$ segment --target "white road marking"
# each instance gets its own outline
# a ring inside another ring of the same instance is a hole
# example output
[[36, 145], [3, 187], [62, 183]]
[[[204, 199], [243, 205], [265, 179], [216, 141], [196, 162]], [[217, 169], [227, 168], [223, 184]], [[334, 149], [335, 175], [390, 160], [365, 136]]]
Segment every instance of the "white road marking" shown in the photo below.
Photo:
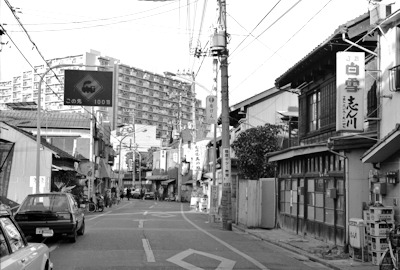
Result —
[[211, 258], [221, 262], [216, 269], [217, 270], [229, 270], [233, 269], [233, 268], [236, 263], [235, 261], [231, 260], [212, 254], [200, 251], [198, 251], [191, 249], [187, 250], [177, 254], [174, 256], [166, 260], [177, 265], [185, 269], [192, 270], [203, 270], [203, 268], [197, 267], [196, 266], [191, 264], [184, 261], [185, 258], [193, 254], [199, 254], [203, 256]]
[[147, 215], [148, 211], [146, 211], [142, 214], [144, 215]]
[[147, 262], [155, 262], [155, 258], [150, 245], [148, 239], [142, 239], [143, 247], [145, 251], [147, 259]]
[[185, 215], [183, 209], [183, 204], [181, 204], [181, 213], [184, 219], [193, 226], [200, 231], [206, 234], [232, 251], [241, 256], [255, 265], [260, 269], [265, 270], [271, 270], [259, 262], [255, 259], [242, 252], [224, 241], [220, 239], [208, 232], [198, 226], [189, 220]]
[[138, 226], [139, 228], [143, 228], [144, 220], [139, 220], [139, 225]]

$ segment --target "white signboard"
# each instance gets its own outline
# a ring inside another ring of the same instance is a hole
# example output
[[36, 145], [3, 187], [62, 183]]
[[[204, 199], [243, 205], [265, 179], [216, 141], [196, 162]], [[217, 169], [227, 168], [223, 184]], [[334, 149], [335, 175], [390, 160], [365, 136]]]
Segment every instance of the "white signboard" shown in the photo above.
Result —
[[222, 174], [223, 179], [223, 183], [230, 183], [231, 181], [231, 164], [230, 153], [230, 149], [228, 148], [223, 148], [222, 151], [222, 170], [223, 176]]
[[206, 146], [209, 142], [206, 140], [194, 143], [193, 150], [194, 152], [192, 157], [193, 171], [194, 179], [199, 180], [201, 180], [202, 175], [203, 171], [204, 161], [207, 151], [207, 147]]
[[[45, 188], [48, 187], [49, 189], [49, 184], [47, 180], [46, 182], [46, 177], [44, 176], [40, 176], [39, 179], [39, 191], [40, 193], [44, 193], [46, 191]], [[32, 189], [32, 193], [35, 194], [36, 192], [36, 176], [30, 176], [29, 187], [33, 188]]]
[[336, 130], [351, 131], [363, 131], [364, 117], [364, 103], [365, 81], [365, 52], [338, 52], [336, 56], [337, 58], [336, 84], [337, 90], [337, 107]]
[[166, 150], [160, 150], [160, 169], [166, 171], [166, 154], [167, 156]]
[[205, 119], [206, 123], [210, 124], [214, 124], [217, 123], [217, 117], [218, 119], [217, 112], [217, 97], [215, 96], [209, 95], [211, 96], [207, 96], [206, 101], [206, 117]]

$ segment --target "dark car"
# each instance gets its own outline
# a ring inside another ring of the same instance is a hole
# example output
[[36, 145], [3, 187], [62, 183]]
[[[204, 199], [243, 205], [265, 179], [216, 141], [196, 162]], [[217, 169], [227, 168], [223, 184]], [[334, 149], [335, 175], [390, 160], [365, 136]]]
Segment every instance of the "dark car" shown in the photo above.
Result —
[[18, 225], [13, 218], [10, 210], [2, 204], [0, 204], [0, 261], [1, 269], [9, 270], [32, 269], [40, 269], [49, 270], [53, 269], [53, 264], [50, 259], [50, 252], [48, 246], [42, 243], [28, 243], [24, 235]]
[[148, 192], [145, 192], [144, 198], [147, 199], [155, 199], [155, 193], [151, 191], [146, 191]]
[[49, 233], [56, 235], [60, 235], [67, 236], [71, 242], [76, 242], [77, 235], [83, 235], [85, 231], [85, 219], [83, 209], [80, 208], [73, 196], [69, 193], [51, 192], [53, 193], [47, 193], [31, 194], [27, 196], [20, 206], [15, 214], [15, 219], [25, 235], [36, 236], [45, 236]]
[[132, 198], [140, 199], [141, 198], [141, 194], [140, 189], [135, 189], [132, 193]]

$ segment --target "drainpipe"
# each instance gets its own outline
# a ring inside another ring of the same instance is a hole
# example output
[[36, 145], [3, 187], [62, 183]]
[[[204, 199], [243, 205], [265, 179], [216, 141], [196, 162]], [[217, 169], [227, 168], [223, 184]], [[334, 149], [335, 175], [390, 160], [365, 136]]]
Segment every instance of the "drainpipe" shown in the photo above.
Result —
[[359, 45], [355, 43], [350, 40], [346, 39], [346, 33], [344, 32], [343, 31], [342, 36], [343, 41], [344, 41], [358, 48], [375, 56], [378, 57], [378, 54]]
[[344, 162], [345, 180], [345, 188], [346, 208], [346, 218], [345, 235], [346, 243], [344, 244], [348, 245], [349, 241], [349, 234], [348, 230], [349, 222], [349, 204], [350, 206], [349, 199], [349, 161], [347, 156], [337, 152], [330, 149], [328, 144], [328, 151], [334, 154], [343, 158], [344, 158], [345, 164]]

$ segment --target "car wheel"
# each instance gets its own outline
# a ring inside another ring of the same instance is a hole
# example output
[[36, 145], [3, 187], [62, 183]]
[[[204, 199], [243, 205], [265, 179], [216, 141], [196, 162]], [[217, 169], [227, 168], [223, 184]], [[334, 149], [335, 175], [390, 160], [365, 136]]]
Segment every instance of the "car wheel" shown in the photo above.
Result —
[[68, 236], [70, 237], [68, 237], [70, 242], [73, 243], [75, 243], [77, 238], [77, 232], [75, 229], [73, 233]]
[[84, 235], [85, 229], [85, 222], [83, 219], [82, 224], [80, 228], [77, 232], [78, 235]]

